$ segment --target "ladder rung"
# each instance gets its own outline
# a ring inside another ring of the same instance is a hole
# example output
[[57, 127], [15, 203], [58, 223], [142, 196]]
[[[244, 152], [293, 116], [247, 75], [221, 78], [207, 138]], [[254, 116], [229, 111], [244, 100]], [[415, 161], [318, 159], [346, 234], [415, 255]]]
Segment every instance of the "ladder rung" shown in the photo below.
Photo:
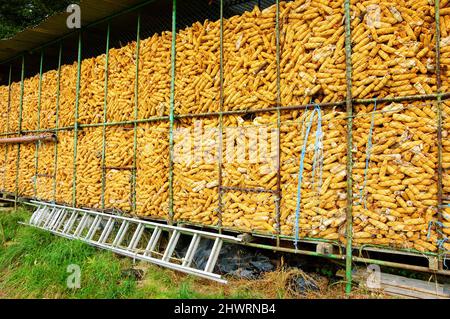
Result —
[[78, 217], [78, 213], [72, 210], [71, 215], [65, 224], [63, 229], [62, 232], [64, 234], [69, 234], [72, 229], [77, 217]]
[[43, 213], [47, 208], [45, 205], [44, 207], [40, 207], [33, 213], [31, 218], [30, 220], [30, 224], [35, 225], [40, 221], [40, 217], [41, 218]]
[[39, 226], [42, 222], [45, 216], [47, 216], [48, 208], [49, 207], [43, 207], [41, 210], [37, 211], [36, 210], [36, 215], [34, 217], [33, 224], [37, 226]]
[[143, 233], [145, 229], [144, 225], [143, 224], [139, 224], [136, 229], [130, 242], [128, 248], [130, 250], [134, 250], [139, 242]]
[[87, 240], [91, 240], [96, 232], [101, 221], [101, 217], [97, 216], [96, 216], [85, 238]]
[[[98, 242], [102, 243], [106, 240], [105, 237], [107, 238], [109, 235], [109, 229], [112, 222], [113, 224], [113, 220], [112, 217], [110, 217], [107, 222], [99, 238]], [[112, 228], [111, 229], [112, 231]]]
[[219, 256], [223, 241], [219, 238], [216, 238], [207, 263], [204, 270], [207, 272], [213, 272], [215, 266], [218, 258]]
[[53, 230], [55, 225], [58, 221], [63, 211], [62, 209], [57, 209], [52, 220], [48, 226], [48, 227], [49, 230]]
[[68, 213], [65, 209], [64, 209], [58, 220], [55, 225], [53, 229], [56, 231], [59, 231], [60, 228], [66, 218], [66, 217]]
[[129, 222], [127, 221], [123, 221], [122, 225], [121, 225], [117, 234], [112, 244], [113, 247], [115, 247], [119, 246], [122, 242], [125, 235], [129, 227]]
[[50, 210], [47, 214], [46, 218], [43, 224], [42, 225], [43, 228], [48, 229], [49, 224], [50, 224], [54, 217], [54, 215], [52, 213], [57, 209], [55, 208], [51, 210]]
[[182, 265], [186, 267], [190, 267], [194, 256], [196, 252], [201, 238], [198, 234], [194, 234], [190, 244], [188, 248], [185, 257], [184, 256], [183, 261]]
[[180, 238], [180, 233], [178, 230], [174, 230], [171, 236], [165, 251], [162, 260], [165, 261], [169, 261], [171, 257], [172, 256], [178, 242], [179, 236]]
[[80, 222], [77, 227], [73, 235], [76, 237], [80, 237], [81, 234], [84, 228], [88, 218], [88, 214], [86, 212], [81, 219]]
[[157, 244], [162, 233], [162, 232], [161, 228], [157, 227], [155, 227], [153, 232], [149, 241], [146, 248], [145, 249], [144, 256], [150, 256], [156, 247]]

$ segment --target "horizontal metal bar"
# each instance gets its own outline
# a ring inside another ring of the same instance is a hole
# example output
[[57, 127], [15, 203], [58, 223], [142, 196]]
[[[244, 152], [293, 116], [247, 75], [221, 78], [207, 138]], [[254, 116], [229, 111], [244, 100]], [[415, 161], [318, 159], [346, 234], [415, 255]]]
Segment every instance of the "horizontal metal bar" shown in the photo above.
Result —
[[30, 133], [50, 133], [59, 131], [70, 130], [74, 129], [74, 126], [68, 126], [66, 127], [62, 127], [45, 129], [33, 130], [25, 130], [12, 132], [8, 132], [0, 133], [0, 136], [5, 136], [21, 134]]
[[56, 141], [56, 137], [52, 134], [42, 134], [40, 135], [32, 135], [16, 137], [8, 138], [4, 138], [0, 139], [0, 144], [23, 144], [30, 143], [38, 141]]
[[44, 174], [35, 174], [36, 177], [52, 178], [56, 177], [54, 176], [56, 175]]
[[241, 192], [258, 193], [270, 193], [274, 194], [278, 193], [277, 190], [272, 190], [260, 188], [246, 188], [238, 187], [226, 186], [222, 186], [218, 188], [225, 191], [237, 191]]
[[[291, 111], [309, 108], [316, 106], [323, 108], [341, 106], [345, 105], [346, 101], [339, 101], [337, 102], [318, 103], [316, 104], [312, 103], [303, 105], [298, 105], [274, 107], [255, 109], [235, 110], [219, 112], [184, 114], [174, 115], [174, 119], [196, 118], [211, 117], [217, 117], [225, 115], [236, 115], [264, 113], [277, 111], [278, 109], [281, 111]], [[358, 104], [371, 104], [375, 102], [380, 103], [402, 102], [428, 100], [437, 100], [438, 96], [441, 96], [442, 100], [449, 99], [450, 97], [450, 92], [439, 94], [417, 95], [399, 97], [387, 98], [354, 99], [351, 103]], [[100, 123], [79, 124], [78, 128], [113, 126], [119, 126], [149, 123], [157, 121], [169, 121], [169, 116], [161, 116], [142, 119], [123, 121]], [[13, 132], [0, 133], [0, 136], [4, 136], [28, 133], [34, 133], [51, 132], [67, 130], [71, 130], [75, 128], [75, 126], [67, 126], [65, 127], [37, 130], [25, 130]]]
[[312, 251], [303, 250], [291, 248], [284, 247], [280, 247], [269, 245], [253, 243], [245, 243], [246, 246], [265, 249], [278, 251], [292, 253], [305, 255], [321, 257], [329, 258], [330, 259], [345, 260], [345, 255], [327, 254], [323, 254]]
[[380, 103], [403, 102], [411, 101], [430, 100], [437, 100], [439, 96], [443, 99], [447, 99], [450, 98], [450, 92], [445, 92], [447, 93], [440, 93], [421, 95], [402, 96], [398, 97], [384, 98], [380, 98], [358, 99], [353, 99], [352, 103], [361, 104], [371, 104], [375, 102], [376, 99], [377, 104]]
[[450, 271], [448, 270], [434, 270], [427, 267], [422, 266], [408, 265], [408, 264], [385, 261], [374, 259], [365, 258], [354, 256], [353, 256], [352, 260], [356, 262], [361, 262], [369, 264], [376, 264], [382, 266], [397, 268], [429, 273], [430, 272], [438, 274], [446, 275], [450, 275]]
[[114, 170], [132, 170], [135, 168], [131, 167], [122, 167], [108, 166], [104, 166], [103, 169]]

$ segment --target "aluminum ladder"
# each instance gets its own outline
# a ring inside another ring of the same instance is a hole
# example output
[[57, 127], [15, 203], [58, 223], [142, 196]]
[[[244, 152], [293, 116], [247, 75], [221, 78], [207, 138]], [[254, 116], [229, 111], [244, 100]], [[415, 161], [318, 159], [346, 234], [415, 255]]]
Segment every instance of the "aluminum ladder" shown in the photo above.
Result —
[[[70, 207], [43, 202], [31, 201], [30, 203], [37, 208], [32, 215], [28, 223], [23, 224], [44, 230], [66, 238], [80, 240], [93, 246], [111, 251], [118, 254], [145, 261], [164, 267], [223, 283], [228, 282], [213, 271], [219, 256], [223, 242], [239, 243], [241, 238], [182, 227], [156, 223], [138, 219], [102, 213], [89, 210]], [[207, 239], [215, 241], [204, 269], [193, 268], [192, 262], [201, 239]], [[191, 240], [184, 257], [180, 260], [172, 257], [180, 238], [181, 234], [190, 236]], [[159, 252], [158, 246], [164, 232], [168, 232], [168, 242], [164, 249]], [[144, 231], [151, 230], [151, 235]]]

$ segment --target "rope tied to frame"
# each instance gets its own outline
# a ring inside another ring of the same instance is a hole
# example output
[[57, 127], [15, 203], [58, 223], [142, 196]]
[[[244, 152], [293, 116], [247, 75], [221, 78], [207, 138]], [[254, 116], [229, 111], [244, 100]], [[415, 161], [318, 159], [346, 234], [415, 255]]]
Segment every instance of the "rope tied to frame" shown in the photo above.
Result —
[[[374, 124], [375, 113], [377, 109], [377, 98], [375, 98], [374, 101], [374, 108], [372, 112], [371, 121], [368, 139], [366, 147], [366, 155], [365, 164], [364, 177], [363, 186], [360, 190], [360, 205], [364, 202], [364, 209], [368, 208], [367, 207], [366, 195], [363, 194], [365, 188], [367, 183], [367, 178], [372, 148], [372, 138], [373, 134]], [[364, 201], [363, 199], [364, 196]]]
[[[316, 169], [319, 161], [320, 170], [322, 170], [321, 164], [323, 156], [322, 138], [323, 137], [322, 124], [322, 116], [320, 106], [316, 104], [314, 108], [309, 116], [309, 122], [307, 123], [306, 130], [304, 134], [304, 139], [301, 153], [299, 170], [298, 175], [297, 196], [295, 216], [295, 248], [296, 250], [299, 238], [299, 227], [301, 195], [301, 187], [303, 178], [304, 164], [308, 139], [312, 126], [315, 115], [317, 112], [317, 127], [315, 137], [314, 150], [314, 154], [312, 178], [314, 179], [315, 174], [314, 173]], [[305, 110], [305, 117], [302, 126], [304, 125], [308, 116], [306, 108]], [[320, 181], [318, 186], [320, 192], [321, 182]], [[320, 179], [322, 174], [320, 173]]]

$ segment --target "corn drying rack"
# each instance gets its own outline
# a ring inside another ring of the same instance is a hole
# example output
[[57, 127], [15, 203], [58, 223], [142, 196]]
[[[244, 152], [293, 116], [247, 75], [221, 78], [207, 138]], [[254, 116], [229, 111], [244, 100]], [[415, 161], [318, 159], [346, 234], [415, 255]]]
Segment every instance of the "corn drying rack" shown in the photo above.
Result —
[[[170, 115], [138, 119], [138, 103], [135, 103], [134, 120], [128, 121], [108, 122], [106, 116], [108, 104], [105, 98], [103, 123], [78, 124], [78, 113], [81, 77], [82, 43], [82, 32], [101, 23], [106, 23], [105, 74], [108, 74], [108, 65], [112, 19], [131, 12], [138, 12], [136, 26], [136, 71], [135, 100], [138, 99], [139, 48], [141, 37], [141, 15], [139, 10], [154, 1], [148, 0], [111, 16], [85, 26], [78, 30], [33, 50], [40, 53], [39, 80], [41, 85], [43, 71], [44, 49], [51, 45], [58, 45], [57, 63], [58, 81], [57, 89], [56, 126], [51, 129], [40, 129], [41, 88], [38, 93], [38, 130], [22, 130], [22, 112], [26, 53], [0, 63], [2, 65], [9, 64], [8, 86], [11, 87], [13, 69], [12, 62], [20, 58], [20, 98], [18, 131], [9, 132], [9, 113], [7, 132], [0, 135], [5, 138], [26, 134], [52, 133], [56, 140], [59, 132], [71, 130], [74, 134], [73, 189], [71, 204], [64, 206], [56, 204], [56, 176], [52, 176], [53, 203], [37, 202], [21, 196], [19, 190], [20, 142], [17, 151], [15, 193], [2, 192], [4, 199], [12, 201], [16, 204], [23, 202], [38, 207], [28, 224], [71, 239], [79, 239], [97, 247], [108, 249], [120, 254], [219, 281], [224, 280], [212, 272], [223, 241], [238, 243], [242, 241], [237, 237], [222, 234], [227, 230], [222, 227], [221, 220], [223, 205], [223, 194], [230, 189], [222, 185], [222, 163], [219, 155], [219, 203], [218, 207], [219, 225], [207, 232], [174, 225], [173, 180], [174, 152], [174, 124], [177, 119], [217, 117], [219, 121], [219, 130], [223, 132], [223, 116], [254, 113], [274, 112], [278, 114], [277, 128], [281, 126], [280, 116], [281, 111], [311, 108], [317, 105], [321, 108], [345, 107], [347, 124], [347, 176], [352, 176], [353, 112], [353, 104], [365, 104], [416, 101], [435, 101], [437, 109], [438, 181], [438, 217], [442, 218], [442, 210], [448, 203], [443, 193], [442, 180], [443, 173], [442, 160], [442, 101], [450, 97], [450, 93], [441, 91], [439, 1], [435, 0], [436, 42], [436, 60], [437, 92], [433, 94], [387, 98], [353, 99], [352, 94], [352, 57], [350, 0], [344, 0], [346, 69], [346, 99], [339, 102], [288, 106], [281, 105], [280, 80], [280, 31], [279, 0], [272, 1], [277, 6], [276, 19], [277, 100], [276, 106], [262, 109], [224, 111], [223, 89], [224, 85], [223, 68], [223, 20], [225, 7], [244, 3], [249, 1], [235, 1], [219, 0], [220, 36], [220, 111], [200, 114], [175, 114], [176, 41], [177, 23], [177, 0], [172, 0], [171, 29], [172, 33], [170, 103]], [[103, 127], [102, 166], [102, 188], [101, 209], [105, 209], [105, 146], [107, 126], [132, 126], [134, 131], [133, 146], [133, 165], [130, 169], [132, 178], [131, 193], [131, 214], [136, 213], [136, 165], [137, 131], [138, 124], [167, 120], [169, 124], [169, 214], [167, 225], [77, 208], [76, 188], [77, 184], [77, 143], [79, 130], [88, 127]], [[426, 271], [427, 267], [411, 266], [383, 260], [370, 259], [355, 255], [352, 243], [352, 213], [353, 201], [352, 178], [347, 178], [346, 244], [318, 239], [303, 238], [305, 243], [321, 243], [339, 246], [339, 254], [333, 251], [292, 249], [281, 242], [290, 239], [280, 234], [280, 222], [281, 174], [279, 168], [277, 173], [276, 206], [277, 234], [266, 239], [271, 243], [245, 243], [250, 246], [294, 253], [325, 257], [345, 262], [347, 290], [348, 294], [351, 289], [353, 262], [361, 262]], [[74, 124], [69, 126], [59, 126], [58, 116], [63, 43], [69, 36], [77, 38], [77, 73]], [[190, 268], [191, 255], [201, 236], [215, 241], [207, 267], [202, 270]], [[188, 252], [180, 266], [171, 262], [174, 247], [182, 233], [192, 237]], [[161, 258], [156, 257], [153, 245], [163, 232], [169, 233], [169, 242]], [[434, 272], [448, 275], [449, 271], [444, 269], [442, 265], [447, 253], [440, 248], [438, 254], [430, 253], [425, 255], [433, 260], [438, 260]], [[144, 229], [151, 229], [152, 236], [144, 246], [140, 247]], [[54, 144], [54, 161], [56, 170], [58, 162], [58, 143]], [[39, 155], [38, 148], [41, 142], [36, 142], [35, 165], [37, 174]], [[112, 234], [114, 225], [121, 225], [115, 238], [107, 236]], [[128, 233], [132, 239], [125, 245], [123, 241]], [[243, 192], [253, 192], [256, 190], [239, 188]], [[386, 246], [379, 249], [394, 253]], [[107, 93], [107, 75], [105, 81], [105, 97]], [[36, 178], [34, 178], [34, 190], [36, 195]], [[254, 234], [264, 239], [265, 234]], [[343, 254], [340, 246], [345, 246]], [[220, 140], [220, 153], [223, 145]], [[405, 250], [405, 254], [412, 253]]]

